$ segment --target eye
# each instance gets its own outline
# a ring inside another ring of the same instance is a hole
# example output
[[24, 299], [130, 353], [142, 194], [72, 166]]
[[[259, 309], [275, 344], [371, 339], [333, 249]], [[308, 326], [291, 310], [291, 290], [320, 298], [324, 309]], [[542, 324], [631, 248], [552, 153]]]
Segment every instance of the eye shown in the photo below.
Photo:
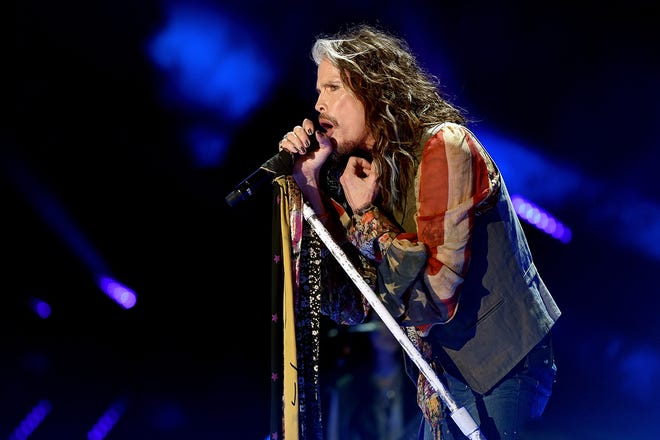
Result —
[[326, 84], [320, 89], [316, 90], [318, 95], [320, 95], [324, 92], [334, 92], [341, 89], [342, 88], [341, 84]]

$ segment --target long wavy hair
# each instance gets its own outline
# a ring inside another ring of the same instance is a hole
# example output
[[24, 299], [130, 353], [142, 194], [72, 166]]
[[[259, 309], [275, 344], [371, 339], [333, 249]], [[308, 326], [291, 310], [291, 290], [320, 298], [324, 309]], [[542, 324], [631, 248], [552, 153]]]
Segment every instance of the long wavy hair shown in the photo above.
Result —
[[439, 79], [425, 70], [420, 64], [404, 40], [388, 32], [366, 24], [351, 26], [345, 31], [329, 36], [321, 36], [316, 39], [311, 52], [312, 58], [317, 65], [325, 58], [339, 69], [342, 82], [364, 104], [367, 125], [376, 140], [372, 153], [372, 162], [378, 175], [383, 205], [391, 209], [395, 207], [401, 208], [404, 204], [405, 190], [412, 183], [416, 167], [414, 151], [427, 129], [443, 122], [467, 123], [462, 110], [442, 97]]

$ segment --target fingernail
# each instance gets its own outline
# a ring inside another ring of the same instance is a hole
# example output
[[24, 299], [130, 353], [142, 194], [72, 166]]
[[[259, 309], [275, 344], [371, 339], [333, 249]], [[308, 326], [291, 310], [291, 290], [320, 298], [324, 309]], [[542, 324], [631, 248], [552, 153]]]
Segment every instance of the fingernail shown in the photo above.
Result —
[[311, 142], [308, 138], [305, 142], [306, 147], [309, 147]]
[[307, 134], [310, 135], [314, 134], [313, 133], [313, 130], [310, 128], [307, 129]]

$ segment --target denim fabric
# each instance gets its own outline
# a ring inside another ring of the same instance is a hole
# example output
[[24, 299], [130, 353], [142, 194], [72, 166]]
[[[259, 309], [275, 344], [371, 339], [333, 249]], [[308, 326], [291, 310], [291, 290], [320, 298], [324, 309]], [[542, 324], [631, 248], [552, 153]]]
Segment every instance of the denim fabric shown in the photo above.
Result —
[[[480, 433], [488, 440], [521, 440], [521, 432], [528, 421], [540, 418], [550, 397], [556, 373], [556, 368], [549, 338], [540, 343], [501, 381], [491, 390], [483, 395], [474, 392], [460, 379], [448, 373], [443, 374], [442, 378], [447, 390], [459, 408], [464, 406], [479, 427]], [[442, 430], [442, 440], [466, 439], [466, 433], [462, 433], [445, 409]], [[418, 440], [433, 440], [432, 433], [423, 419]]]

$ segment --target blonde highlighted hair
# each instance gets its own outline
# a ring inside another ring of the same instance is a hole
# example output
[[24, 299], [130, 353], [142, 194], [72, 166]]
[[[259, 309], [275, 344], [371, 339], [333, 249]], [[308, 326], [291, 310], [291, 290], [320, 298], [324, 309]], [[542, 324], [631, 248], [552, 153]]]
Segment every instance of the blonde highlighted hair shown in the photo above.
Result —
[[465, 119], [460, 109], [441, 97], [439, 80], [421, 66], [405, 41], [387, 32], [370, 25], [360, 24], [334, 35], [317, 37], [311, 51], [312, 58], [317, 65], [324, 59], [328, 59], [340, 72], [342, 81], [364, 104], [367, 124], [376, 141], [372, 152], [372, 162], [380, 176], [379, 181], [383, 205], [391, 208], [403, 206], [405, 196], [404, 189], [410, 185], [416, 165], [413, 152], [427, 129], [445, 121], [465, 124]]

